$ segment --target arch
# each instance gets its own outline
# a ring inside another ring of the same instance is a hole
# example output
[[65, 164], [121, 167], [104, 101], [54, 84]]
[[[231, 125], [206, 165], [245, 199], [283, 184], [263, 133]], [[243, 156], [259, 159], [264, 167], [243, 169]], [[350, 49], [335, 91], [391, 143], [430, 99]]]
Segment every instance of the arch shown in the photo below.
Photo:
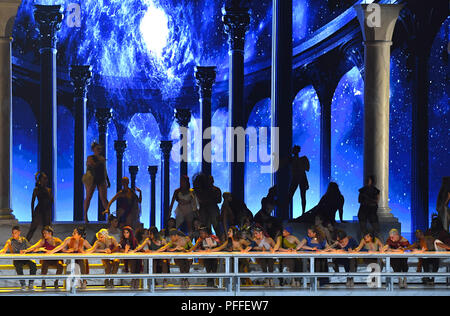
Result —
[[[320, 198], [320, 102], [314, 87], [310, 85], [299, 91], [293, 102], [293, 144], [298, 145], [302, 147], [301, 155], [305, 155], [310, 159], [311, 171], [307, 174], [310, 188], [307, 193], [307, 211], [319, 202]], [[301, 210], [300, 195], [297, 189], [293, 203], [293, 218], [297, 217], [301, 215]]]
[[[249, 152], [251, 145], [247, 137], [246, 146], [245, 181], [245, 201], [249, 209], [255, 214], [261, 209], [261, 199], [266, 196], [272, 184], [272, 175], [268, 173], [261, 173], [261, 166], [267, 166], [268, 164], [262, 162], [258, 152], [257, 162], [251, 162]], [[252, 148], [255, 152], [260, 149], [259, 146], [263, 146], [263, 143], [268, 142], [263, 150], [270, 156], [270, 150], [271, 140], [270, 136], [271, 118], [271, 98], [265, 98], [255, 104], [249, 118], [247, 128], [256, 128], [257, 130], [261, 127], [267, 127], [268, 129], [267, 140], [261, 140], [259, 130], [258, 133], [258, 144], [256, 148]]]
[[243, 122], [248, 122], [251, 114], [256, 106], [260, 102], [266, 99], [271, 97], [271, 88], [270, 73], [269, 78], [255, 83], [245, 89], [249, 91], [245, 98], [245, 121]]
[[363, 166], [364, 144], [363, 140], [364, 120], [364, 83], [359, 70], [356, 66], [342, 77], [336, 89], [331, 106], [331, 181], [336, 182], [345, 198], [344, 215], [346, 219], [352, 219], [356, 216], [359, 207], [358, 198], [358, 190], [361, 186], [363, 182]]
[[448, 163], [448, 155], [449, 149], [448, 136], [448, 127], [450, 123], [450, 107], [448, 101], [448, 69], [449, 65], [448, 58], [448, 43], [450, 24], [450, 18], [447, 18], [442, 25], [440, 30], [437, 35], [432, 46], [429, 62], [429, 78], [432, 83], [430, 86], [429, 101], [429, 184], [429, 203], [430, 215], [436, 210], [436, 203], [442, 180], [442, 175], [450, 175], [450, 167]]
[[21, 221], [31, 221], [30, 203], [33, 190], [35, 186], [35, 180], [34, 175], [38, 170], [38, 159], [37, 155], [38, 147], [38, 139], [37, 122], [33, 114], [31, 105], [22, 98], [18, 97], [13, 97], [13, 107], [12, 120], [13, 124], [12, 135], [12, 156], [11, 201], [11, 206], [14, 211], [14, 215]]
[[147, 226], [150, 221], [150, 177], [147, 170], [148, 166], [158, 166], [158, 173], [156, 177], [156, 223], [160, 223], [160, 211], [161, 203], [160, 198], [161, 182], [161, 161], [160, 142], [162, 138], [159, 126], [154, 116], [150, 113], [136, 113], [130, 120], [124, 138], [127, 142], [127, 149], [124, 155], [124, 174], [128, 174], [128, 168], [131, 164], [139, 166], [139, 171], [136, 178], [136, 184], [142, 191], [143, 196], [142, 205], [141, 221]]
[[[218, 154], [221, 150], [223, 154], [223, 162], [219, 162], [215, 161], [212, 162], [212, 174], [215, 180], [215, 185], [220, 188], [223, 192], [227, 192], [230, 190], [229, 183], [230, 175], [229, 164], [224, 161], [226, 161], [225, 138], [222, 144], [213, 141], [212, 152], [213, 157]], [[222, 107], [215, 111], [212, 117], [212, 126], [221, 130], [225, 131], [228, 124], [228, 108]]]
[[59, 222], [64, 221], [73, 221], [73, 203], [74, 193], [73, 189], [74, 179], [74, 132], [74, 119], [71, 111], [66, 106], [58, 105], [57, 108], [57, 188], [57, 196], [55, 202], [55, 211], [54, 220]]

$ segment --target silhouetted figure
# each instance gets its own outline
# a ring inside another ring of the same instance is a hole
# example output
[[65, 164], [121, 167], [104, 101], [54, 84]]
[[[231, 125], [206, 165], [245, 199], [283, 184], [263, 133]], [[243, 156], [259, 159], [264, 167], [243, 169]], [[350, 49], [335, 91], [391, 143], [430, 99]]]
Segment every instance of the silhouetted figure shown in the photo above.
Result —
[[360, 205], [358, 216], [359, 221], [360, 225], [360, 231], [363, 237], [368, 233], [367, 222], [371, 224], [372, 228], [376, 235], [379, 233], [379, 224], [377, 210], [378, 212], [378, 204], [380, 196], [380, 191], [375, 186], [376, 182], [374, 176], [369, 176], [367, 179], [366, 186], [365, 186], [359, 190], [359, 196], [358, 200]]
[[449, 231], [450, 215], [449, 200], [450, 202], [450, 177], [444, 177], [442, 180], [442, 185], [438, 195], [436, 207], [437, 209], [438, 215], [441, 219], [443, 226], [443, 228], [447, 231]]
[[316, 217], [320, 217], [322, 221], [327, 223], [331, 223], [331, 225], [335, 225], [336, 223], [335, 217], [337, 212], [339, 211], [339, 216], [342, 223], [343, 221], [343, 208], [345, 200], [339, 189], [338, 183], [331, 182], [328, 187], [327, 191], [318, 204], [312, 209], [303, 215], [294, 220], [294, 222], [302, 223], [302, 222], [311, 224], [314, 223]]
[[[48, 188], [48, 176], [44, 172], [40, 172], [35, 175], [36, 185], [32, 197], [31, 209], [32, 215], [32, 222], [26, 238], [30, 242], [36, 230], [40, 226], [50, 226], [52, 218], [52, 209], [53, 199], [52, 192], [50, 188]], [[36, 197], [38, 201], [38, 205], [34, 208]]]
[[223, 232], [227, 232], [230, 227], [235, 226], [242, 227], [244, 224], [244, 222], [248, 217], [253, 218], [253, 215], [244, 202], [241, 200], [234, 198], [231, 193], [227, 192], [223, 194], [223, 199], [224, 201], [222, 205], [220, 218], [223, 228]]
[[300, 191], [302, 206], [302, 214], [304, 214], [306, 210], [306, 192], [309, 188], [309, 185], [306, 173], [310, 171], [310, 164], [309, 159], [305, 156], [299, 157], [301, 150], [301, 146], [295, 146], [293, 149], [292, 156], [290, 159], [292, 178], [289, 193], [289, 203], [291, 202], [296, 191], [299, 186]]
[[130, 226], [133, 230], [137, 230], [141, 226], [140, 219], [140, 210], [139, 205], [142, 201], [142, 194], [139, 188], [134, 189], [139, 192], [139, 197], [134, 190], [129, 187], [129, 180], [126, 176], [122, 180], [122, 190], [120, 191], [112, 198], [103, 214], [110, 213], [110, 208], [113, 203], [117, 200], [117, 210], [116, 215], [119, 220], [119, 227]]
[[102, 154], [104, 148], [99, 144], [93, 141], [91, 148], [94, 154], [87, 158], [87, 171], [83, 178], [83, 183], [85, 184], [86, 192], [86, 198], [84, 202], [84, 214], [85, 222], [89, 223], [87, 214], [90, 206], [90, 203], [96, 188], [98, 189], [101, 202], [104, 208], [107, 209], [108, 202], [107, 197], [107, 190], [110, 186], [110, 182], [108, 177], [106, 165], [106, 160]]
[[216, 235], [221, 235], [219, 220], [220, 212], [218, 204], [222, 202], [222, 195], [221, 191], [218, 187], [214, 186], [214, 178], [201, 173], [196, 175], [193, 181], [193, 185], [195, 194], [196, 194], [199, 205], [199, 219], [207, 228], [211, 229], [211, 225], [213, 227]]
[[271, 238], [275, 239], [282, 231], [282, 221], [276, 217], [270, 216], [273, 210], [272, 206], [266, 196], [261, 201], [261, 208], [254, 217], [254, 223], [259, 226], [263, 228]]

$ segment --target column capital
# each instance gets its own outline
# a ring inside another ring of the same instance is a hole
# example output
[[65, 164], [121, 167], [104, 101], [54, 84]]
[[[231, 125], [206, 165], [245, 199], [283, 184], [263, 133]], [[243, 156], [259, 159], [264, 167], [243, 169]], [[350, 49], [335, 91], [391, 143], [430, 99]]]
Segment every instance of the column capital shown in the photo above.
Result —
[[74, 88], [74, 97], [76, 98], [85, 99], [87, 96], [87, 89], [91, 82], [92, 76], [92, 66], [86, 65], [83, 66], [79, 65], [73, 65], [70, 69], [70, 73], [71, 83]]
[[189, 109], [181, 108], [177, 108], [175, 111], [175, 118], [179, 126], [187, 128], [190, 122], [192, 117], [191, 110]]
[[161, 141], [160, 147], [162, 154], [163, 152], [164, 160], [168, 160], [170, 158], [170, 154], [172, 150], [173, 144], [173, 142], [171, 141]]
[[12, 33], [16, 15], [19, 7], [22, 1], [16, 0], [6, 0], [0, 1], [0, 39], [4, 38], [8, 39], [12, 37]]
[[105, 129], [106, 129], [109, 123], [111, 122], [113, 110], [108, 108], [97, 108], [95, 112], [95, 117], [100, 130]]
[[63, 18], [62, 7], [61, 5], [34, 5], [34, 17], [36, 21], [39, 26], [39, 37], [42, 50], [48, 48], [52, 49], [56, 49], [57, 39], [56, 33], [60, 30]]
[[129, 172], [132, 176], [136, 176], [138, 174], [139, 168], [138, 166], [129, 166]]
[[114, 142], [114, 148], [118, 157], [123, 157], [125, 151], [127, 147], [127, 141], [123, 140], [117, 140], [115, 141]]
[[149, 166], [148, 169], [148, 173], [149, 173], [151, 177], [156, 177], [156, 175], [158, 171], [158, 166]]
[[249, 9], [239, 5], [238, 1], [233, 1], [230, 5], [225, 7], [223, 14], [222, 20], [224, 24], [225, 28], [225, 33], [229, 34], [229, 42], [231, 50], [235, 50], [244, 51], [245, 41], [245, 36], [249, 28], [250, 18]]
[[395, 26], [401, 10], [405, 6], [402, 4], [379, 4], [373, 3], [371, 4], [359, 4], [354, 6], [362, 29], [363, 38], [366, 44], [381, 43], [387, 43], [391, 44], [393, 34]]
[[195, 69], [195, 76], [197, 85], [200, 87], [200, 94], [201, 98], [208, 97], [212, 96], [212, 89], [214, 84], [215, 84], [217, 73], [216, 67], [214, 66], [208, 67], [200, 66], [196, 66]]

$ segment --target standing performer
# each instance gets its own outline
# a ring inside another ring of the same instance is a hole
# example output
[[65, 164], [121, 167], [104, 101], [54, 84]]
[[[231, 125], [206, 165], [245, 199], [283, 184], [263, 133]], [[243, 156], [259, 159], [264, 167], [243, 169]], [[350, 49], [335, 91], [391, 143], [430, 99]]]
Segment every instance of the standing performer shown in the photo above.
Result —
[[306, 192], [309, 188], [309, 185], [306, 173], [310, 171], [310, 164], [309, 159], [305, 156], [299, 157], [301, 150], [301, 146], [295, 146], [293, 149], [293, 155], [290, 159], [292, 178], [289, 193], [289, 202], [292, 201], [294, 194], [299, 186], [300, 191], [302, 206], [302, 214], [304, 214], [306, 210]]
[[[31, 205], [32, 215], [32, 222], [26, 237], [26, 239], [30, 241], [34, 234], [36, 230], [39, 226], [51, 226], [52, 210], [53, 198], [51, 189], [48, 186], [48, 179], [47, 175], [43, 172], [38, 172], [35, 177], [36, 181], [36, 185], [33, 193]], [[34, 206], [36, 198], [38, 199], [38, 203], [35, 209]]]
[[359, 190], [360, 194], [358, 199], [360, 204], [360, 208], [359, 210], [358, 217], [360, 225], [360, 232], [363, 237], [368, 233], [367, 225], [368, 221], [370, 223], [376, 236], [379, 232], [379, 224], [377, 212], [378, 210], [378, 202], [380, 198], [380, 190], [375, 187], [375, 180], [374, 176], [369, 176], [365, 186]]
[[219, 223], [220, 210], [217, 204], [222, 203], [222, 193], [220, 189], [214, 185], [214, 179], [212, 176], [208, 176], [204, 174], [198, 174], [194, 179], [193, 183], [194, 185], [194, 190], [199, 202], [199, 218], [203, 225], [210, 229], [213, 225], [216, 236], [221, 234], [221, 229]]
[[87, 158], [87, 171], [83, 178], [83, 182], [86, 188], [86, 198], [84, 202], [84, 214], [85, 222], [89, 223], [87, 214], [89, 209], [90, 203], [96, 188], [98, 189], [101, 201], [104, 208], [106, 209], [108, 204], [107, 195], [107, 190], [110, 186], [110, 182], [107, 173], [106, 163], [106, 159], [102, 156], [103, 148], [101, 145], [96, 142], [92, 142], [91, 148], [94, 154]]
[[135, 188], [139, 193], [139, 198], [136, 194], [129, 186], [129, 180], [126, 176], [122, 180], [122, 185], [123, 189], [116, 194], [111, 200], [108, 204], [106, 209], [103, 214], [110, 213], [110, 208], [112, 204], [116, 201], [118, 206], [117, 213], [117, 217], [119, 221], [119, 227], [130, 226], [135, 230], [140, 227], [140, 218], [139, 205], [142, 201], [142, 194], [140, 188]]
[[180, 188], [176, 189], [173, 195], [173, 197], [170, 205], [169, 212], [171, 215], [175, 201], [177, 201], [178, 205], [175, 211], [176, 224], [176, 228], [179, 229], [184, 223], [186, 227], [189, 235], [192, 231], [192, 224], [198, 208], [197, 203], [197, 199], [194, 192], [190, 187], [190, 182], [189, 177], [183, 175], [180, 179]]

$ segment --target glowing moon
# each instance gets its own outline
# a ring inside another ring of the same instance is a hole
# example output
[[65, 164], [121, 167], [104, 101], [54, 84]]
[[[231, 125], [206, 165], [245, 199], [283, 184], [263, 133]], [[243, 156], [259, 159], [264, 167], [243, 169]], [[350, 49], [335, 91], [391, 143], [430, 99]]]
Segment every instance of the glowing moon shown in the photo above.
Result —
[[154, 5], [150, 4], [145, 15], [144, 16], [141, 21], [140, 27], [140, 31], [147, 49], [158, 57], [162, 57], [163, 50], [167, 45], [169, 35], [168, 18], [166, 14], [163, 9], [155, 7]]

